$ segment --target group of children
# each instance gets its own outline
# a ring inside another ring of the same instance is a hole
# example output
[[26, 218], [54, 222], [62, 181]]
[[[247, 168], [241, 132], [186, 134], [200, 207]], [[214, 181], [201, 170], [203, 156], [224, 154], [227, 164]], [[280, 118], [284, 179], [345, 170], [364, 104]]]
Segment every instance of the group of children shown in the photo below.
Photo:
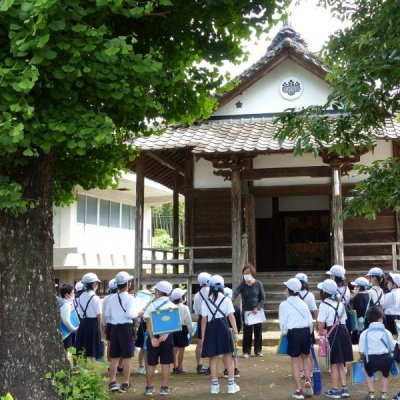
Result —
[[[170, 367], [173, 363], [172, 373], [185, 373], [183, 366], [184, 351], [194, 333], [192, 319], [188, 306], [184, 304], [186, 300], [186, 290], [175, 288], [167, 281], [160, 281], [154, 287], [153, 300], [143, 309], [139, 309], [134, 297], [129, 294], [133, 277], [126, 272], [119, 272], [114, 279], [110, 280], [108, 287], [108, 295], [102, 300], [95, 294], [100, 281], [95, 273], [86, 273], [75, 286], [63, 285], [60, 291], [61, 297], [59, 301], [62, 321], [71, 332], [64, 340], [64, 348], [74, 346], [78, 352], [97, 359], [102, 356], [101, 327], [108, 343], [107, 357], [110, 362], [109, 373], [110, 378], [109, 391], [125, 393], [130, 387], [131, 360], [136, 346], [141, 348], [139, 355], [139, 372], [146, 374], [146, 383], [145, 394], [150, 396], [155, 393], [153, 382], [156, 367], [160, 362], [162, 383], [159, 395], [170, 395], [169, 383]], [[194, 308], [198, 316], [198, 339], [196, 353], [198, 360], [197, 373], [211, 373], [211, 394], [218, 394], [220, 390], [218, 379], [217, 364], [218, 358], [222, 356], [225, 368], [224, 375], [228, 378], [227, 393], [233, 394], [241, 390], [235, 382], [235, 376], [239, 377], [239, 370], [233, 356], [236, 352], [238, 337], [238, 323], [240, 318], [231, 301], [232, 291], [224, 286], [224, 279], [218, 275], [211, 276], [202, 272], [197, 278], [202, 289], [195, 295]], [[152, 311], [179, 308], [182, 330], [168, 334], [154, 335], [151, 329], [147, 329], [146, 323]], [[75, 311], [79, 316], [80, 323], [78, 328], [72, 325], [70, 314]], [[201, 363], [201, 358], [209, 358], [209, 368], [204, 367]], [[117, 382], [117, 372], [123, 373], [122, 383]]]
[[[378, 371], [382, 373], [382, 389], [380, 399], [388, 399], [389, 375], [394, 361], [393, 356], [397, 334], [395, 321], [400, 318], [400, 274], [390, 273], [387, 279], [387, 287], [390, 293], [384, 294], [385, 277], [383, 271], [377, 267], [371, 268], [366, 277], [359, 277], [350, 283], [354, 288], [355, 295], [351, 305], [350, 290], [345, 281], [345, 269], [339, 265], [333, 265], [327, 273], [329, 278], [318, 284], [321, 301], [318, 311], [314, 295], [308, 290], [306, 274], [300, 273], [285, 282], [287, 299], [279, 306], [279, 317], [281, 332], [287, 335], [288, 349], [287, 353], [291, 358], [292, 373], [296, 388], [292, 395], [295, 400], [313, 396], [313, 388], [311, 384], [312, 359], [309, 354], [315, 341], [312, 318], [315, 317], [317, 323], [316, 330], [322, 343], [326, 337], [328, 344], [328, 356], [330, 368], [331, 387], [323, 394], [327, 397], [337, 399], [349, 397], [346, 378], [346, 364], [353, 361], [352, 332], [356, 331], [356, 339], [359, 344], [359, 357], [364, 361], [369, 400], [375, 400], [373, 375]], [[356, 322], [353, 327], [347, 315], [353, 314], [356, 310]], [[301, 378], [303, 372], [305, 380], [303, 389]], [[392, 398], [394, 400], [400, 400], [400, 393]]]

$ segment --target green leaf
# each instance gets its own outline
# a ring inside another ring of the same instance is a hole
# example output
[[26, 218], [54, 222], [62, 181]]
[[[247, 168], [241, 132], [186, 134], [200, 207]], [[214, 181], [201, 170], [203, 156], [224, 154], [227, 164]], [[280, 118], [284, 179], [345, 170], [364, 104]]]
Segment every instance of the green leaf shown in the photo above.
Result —
[[40, 48], [44, 47], [45, 45], [49, 40], [50, 36], [49, 34], [45, 34], [45, 35], [39, 37], [39, 39], [37, 43], [37, 47]]
[[14, 4], [14, 0], [0, 0], [0, 12], [4, 12], [9, 10], [13, 5]]

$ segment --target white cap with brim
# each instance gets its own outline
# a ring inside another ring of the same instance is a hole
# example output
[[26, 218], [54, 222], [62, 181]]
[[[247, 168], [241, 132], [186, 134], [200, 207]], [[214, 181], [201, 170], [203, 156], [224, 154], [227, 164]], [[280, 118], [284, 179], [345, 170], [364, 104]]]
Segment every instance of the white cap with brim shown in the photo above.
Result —
[[218, 275], [213, 275], [209, 280], [209, 284], [211, 287], [218, 288], [224, 288], [224, 280], [222, 276]]
[[297, 278], [290, 278], [288, 281], [284, 282], [284, 283], [288, 289], [289, 289], [295, 293], [301, 292], [300, 291], [302, 286], [301, 281]]
[[322, 290], [322, 291], [331, 295], [334, 295], [337, 291], [337, 285], [335, 281], [331, 279], [327, 279], [317, 285], [318, 289]]
[[398, 273], [389, 273], [389, 274], [391, 277], [393, 281], [396, 285], [396, 286], [400, 288], [400, 274]]
[[122, 271], [117, 274], [115, 278], [115, 281], [117, 285], [122, 285], [128, 282], [133, 279], [133, 276], [128, 273], [124, 271]]
[[354, 280], [356, 281], [351, 282], [351, 285], [356, 286], [362, 287], [364, 288], [368, 288], [370, 287], [370, 283], [369, 283], [368, 279], [367, 279], [363, 277], [359, 277]]
[[79, 292], [84, 290], [84, 286], [82, 282], [80, 281], [76, 283], [75, 286], [75, 291], [78, 292]]
[[366, 275], [367, 276], [376, 276], [381, 277], [379, 276], [384, 276], [384, 273], [381, 268], [377, 267], [374, 267], [370, 269]]
[[209, 273], [205, 272], [201, 272], [198, 276], [198, 283], [202, 286], [207, 285], [209, 280], [211, 276]]
[[84, 285], [89, 284], [95, 282], [101, 282], [95, 273], [88, 273], [84, 275], [83, 276], [81, 280], [81, 281]]
[[112, 291], [117, 289], [117, 286], [116, 279], [111, 279], [108, 283], [108, 288], [111, 292]]
[[306, 283], [308, 282], [308, 278], [306, 274], [304, 273], [300, 273], [296, 274], [295, 278], [296, 278], [301, 281]]
[[155, 285], [155, 289], [159, 291], [160, 292], [164, 293], [169, 296], [172, 291], [172, 287], [171, 283], [170, 283], [166, 281], [160, 281]]
[[340, 265], [333, 265], [330, 269], [330, 270], [325, 273], [329, 275], [330, 275], [343, 279], [345, 278], [345, 272], [346, 272], [344, 267]]
[[176, 288], [174, 289], [173, 289], [170, 295], [171, 299], [174, 300], [178, 300], [182, 298], [187, 292], [188, 291], [180, 288]]

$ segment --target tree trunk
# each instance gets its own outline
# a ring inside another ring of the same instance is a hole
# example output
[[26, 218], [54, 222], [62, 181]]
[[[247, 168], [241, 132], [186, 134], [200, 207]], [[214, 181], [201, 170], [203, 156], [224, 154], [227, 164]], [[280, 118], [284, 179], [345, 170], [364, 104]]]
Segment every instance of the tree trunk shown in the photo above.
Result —
[[16, 218], [0, 210], [0, 374], [0, 395], [10, 392], [16, 400], [52, 400], [57, 399], [50, 382], [45, 377], [51, 366], [60, 369], [66, 366], [61, 337], [58, 330], [60, 316], [55, 296], [53, 264], [53, 227], [52, 176], [53, 162], [50, 154], [29, 161], [28, 165], [14, 167], [8, 171], [0, 170], [0, 175], [6, 175], [23, 185], [25, 198], [38, 200], [39, 206]]

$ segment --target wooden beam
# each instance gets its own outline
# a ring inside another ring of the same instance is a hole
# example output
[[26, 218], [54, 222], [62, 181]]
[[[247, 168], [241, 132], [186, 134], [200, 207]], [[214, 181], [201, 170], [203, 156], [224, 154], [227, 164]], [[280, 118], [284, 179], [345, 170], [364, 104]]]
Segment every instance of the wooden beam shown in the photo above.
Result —
[[137, 159], [136, 164], [136, 218], [135, 241], [135, 269], [134, 273], [135, 281], [135, 292], [137, 293], [141, 288], [142, 275], [143, 245], [143, 233], [144, 211], [144, 189], [145, 167], [145, 155], [141, 154]]
[[241, 249], [242, 227], [241, 220], [242, 222], [241, 191], [241, 187], [240, 170], [236, 168], [232, 169], [231, 188], [231, 216], [232, 238], [232, 284], [234, 289], [241, 281], [241, 271], [242, 267], [240, 263], [241, 261]]
[[149, 157], [157, 161], [164, 166], [175, 171], [176, 171], [183, 176], [185, 176], [185, 170], [173, 161], [160, 154], [156, 154], [152, 152], [147, 151], [146, 154]]
[[[299, 185], [277, 186], [254, 186], [250, 189], [250, 193], [252, 193], [257, 197], [264, 197], [287, 196], [302, 196], [325, 195], [330, 195], [332, 190], [331, 184], [317, 184], [313, 185], [311, 184], [309, 185]], [[347, 184], [342, 186], [342, 191], [343, 195], [347, 195], [350, 191], [350, 190], [354, 188], [354, 184]]]
[[[178, 248], [179, 244], [179, 203], [178, 180], [178, 171], [175, 171], [174, 175], [174, 179], [173, 202], [173, 245], [174, 249], [173, 254], [174, 259], [179, 259], [179, 252]], [[174, 274], [178, 274], [178, 267], [176, 264], [174, 267]]]
[[302, 176], [319, 177], [329, 177], [331, 174], [331, 168], [327, 166], [313, 166], [309, 167], [299, 167], [277, 168], [267, 168], [253, 169], [243, 170], [241, 173], [241, 180], [254, 180], [266, 178], [294, 177]]
[[246, 197], [245, 210], [245, 230], [247, 235], [248, 245], [248, 259], [250, 263], [256, 266], [256, 253], [255, 222], [255, 203], [253, 194], [249, 193]]
[[331, 214], [333, 229], [333, 260], [334, 264], [338, 264], [344, 267], [344, 257], [343, 234], [343, 221], [341, 217], [342, 211], [342, 199], [341, 176], [341, 164], [337, 163], [334, 163], [331, 165], [332, 169], [332, 201]]

